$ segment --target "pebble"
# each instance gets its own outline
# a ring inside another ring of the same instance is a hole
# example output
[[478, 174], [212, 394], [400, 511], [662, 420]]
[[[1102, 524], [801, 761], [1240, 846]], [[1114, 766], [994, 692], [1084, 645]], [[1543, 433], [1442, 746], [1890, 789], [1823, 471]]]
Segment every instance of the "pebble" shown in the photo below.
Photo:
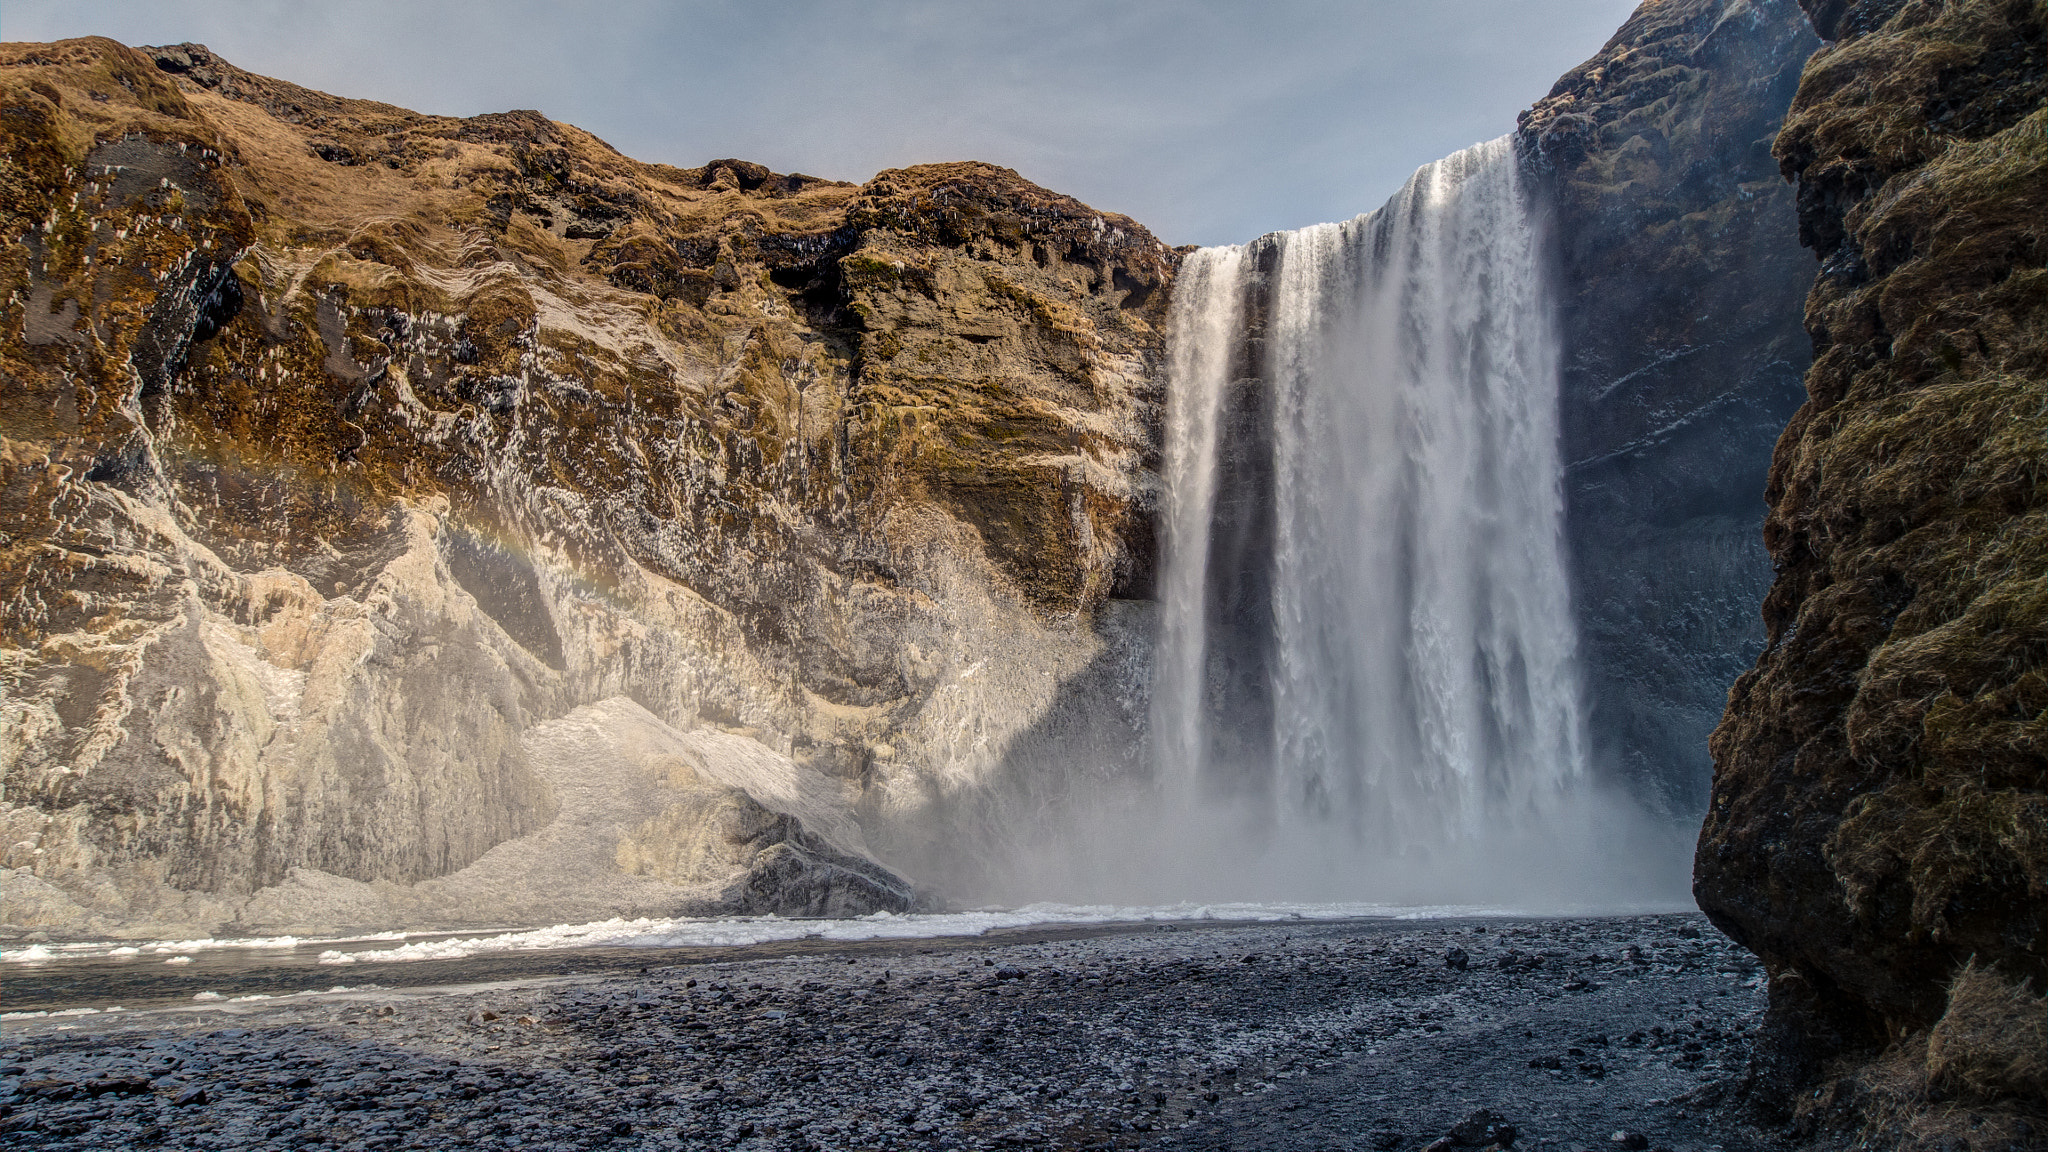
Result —
[[[395, 990], [127, 1013], [115, 1024], [14, 1020], [0, 1050], [0, 1123], [53, 1150], [154, 1143], [210, 1148], [487, 1149], [970, 1149], [1025, 1148], [1313, 1150], [1366, 1139], [1373, 1149], [1420, 1148], [1406, 1133], [1437, 1132], [1459, 1149], [1599, 1141], [1642, 1100], [1671, 1100], [1742, 1071], [1761, 994], [1714, 967], [1741, 952], [1716, 934], [1693, 944], [1672, 930], [1689, 918], [1640, 917], [1582, 921], [1493, 921], [1446, 949], [1441, 928], [1386, 921], [1130, 929], [1041, 940], [1033, 933], [661, 967], [658, 953], [642, 974], [545, 979], [470, 989]], [[1505, 957], [1607, 957], [1603, 990], [1566, 998], [1555, 964], [1496, 963]], [[1561, 1059], [1565, 1046], [1601, 1051], [1601, 1062]], [[1472, 1046], [1496, 1052], [1489, 1067], [1466, 1060]]]

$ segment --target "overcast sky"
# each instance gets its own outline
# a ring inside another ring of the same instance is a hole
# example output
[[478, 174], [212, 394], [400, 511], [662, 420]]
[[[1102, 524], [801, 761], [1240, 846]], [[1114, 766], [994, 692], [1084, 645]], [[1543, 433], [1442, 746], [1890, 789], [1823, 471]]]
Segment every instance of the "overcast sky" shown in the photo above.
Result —
[[0, 7], [0, 39], [36, 41], [99, 33], [132, 45], [199, 41], [243, 68], [339, 94], [455, 116], [527, 107], [594, 132], [630, 156], [689, 167], [720, 156], [750, 159], [780, 171], [862, 181], [884, 167], [951, 159], [989, 160], [1102, 209], [1129, 213], [1170, 243], [1233, 243], [1273, 230], [1348, 217], [1377, 206], [1420, 164], [1512, 129], [1516, 112], [1545, 94], [1557, 76], [1593, 54], [1628, 15], [1635, 0], [606, 0], [6, 0]]

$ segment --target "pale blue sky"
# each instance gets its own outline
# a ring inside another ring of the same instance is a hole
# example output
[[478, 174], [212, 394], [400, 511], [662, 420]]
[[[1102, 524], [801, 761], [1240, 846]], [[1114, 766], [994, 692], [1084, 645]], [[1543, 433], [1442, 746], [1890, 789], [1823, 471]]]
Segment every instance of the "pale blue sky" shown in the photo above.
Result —
[[632, 157], [689, 166], [728, 155], [815, 175], [861, 181], [882, 168], [925, 161], [977, 158], [1015, 168], [1040, 184], [1138, 219], [1170, 243], [1236, 243], [1271, 230], [1348, 217], [1377, 206], [1420, 164], [1512, 129], [1516, 112], [1544, 94], [1556, 77], [1595, 52], [1633, 9], [1633, 0], [1019, 0], [613, 0], [607, 3], [489, 0], [9, 0], [0, 9], [0, 38], [21, 42], [99, 33], [133, 45], [199, 41], [240, 66], [331, 92], [453, 115], [529, 107], [592, 131]]

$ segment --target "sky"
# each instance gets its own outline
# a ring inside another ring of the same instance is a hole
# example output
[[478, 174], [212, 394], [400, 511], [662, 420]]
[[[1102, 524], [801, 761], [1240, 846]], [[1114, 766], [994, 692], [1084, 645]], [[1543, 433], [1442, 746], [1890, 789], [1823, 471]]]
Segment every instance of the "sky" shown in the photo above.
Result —
[[0, 40], [43, 41], [96, 33], [133, 45], [199, 42], [242, 68], [326, 91], [451, 116], [530, 107], [594, 133], [631, 157], [686, 166], [733, 156], [787, 171], [860, 182], [884, 167], [973, 158], [1013, 168], [1038, 184], [1137, 219], [1168, 243], [1226, 244], [1377, 208], [1420, 164], [1513, 130], [1516, 113], [1544, 95], [1558, 76], [1595, 53], [1635, 6], [1632, 0], [609, 0], [8, 0], [0, 8]]

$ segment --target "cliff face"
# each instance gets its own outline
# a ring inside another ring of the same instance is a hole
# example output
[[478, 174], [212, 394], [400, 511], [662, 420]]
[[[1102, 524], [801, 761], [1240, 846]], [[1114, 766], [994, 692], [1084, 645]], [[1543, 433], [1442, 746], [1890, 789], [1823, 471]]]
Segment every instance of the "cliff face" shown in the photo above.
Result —
[[1599, 54], [1561, 79], [1549, 96], [1522, 115], [1519, 142], [1552, 203], [1563, 300], [1561, 408], [1568, 536], [1596, 765], [1665, 812], [1690, 815], [1703, 809], [1709, 768], [1705, 742], [1725, 703], [1727, 685], [1753, 662], [1764, 641], [1755, 613], [1771, 575], [1758, 535], [1771, 445], [1798, 404], [1809, 344], [1797, 320], [1810, 273], [1798, 246], [1794, 194], [1779, 177], [1770, 148], [1804, 62], [1818, 44], [1793, 0], [1653, 0], [1642, 5]]
[[1855, 1116], [1890, 1129], [1891, 1146], [2003, 1146], [2018, 1120], [1959, 1135], [1939, 1126], [1964, 1110], [2033, 1110], [2038, 1140], [2048, 1053], [2048, 788], [2048, 340], [2048, 5], [2010, 0], [1837, 3], [1806, 4], [1827, 45], [1809, 65], [1775, 151], [1798, 188], [1802, 239], [1822, 260], [1805, 312], [1816, 351], [1804, 403], [1779, 442], [1771, 471], [1766, 542], [1779, 573], [1764, 607], [1769, 647], [1735, 686], [1713, 744], [1717, 776], [1697, 858], [1697, 896], [1715, 921], [1765, 959], [1771, 974], [1771, 1022], [1758, 1071], [1777, 1101], [1825, 1076], [1830, 1057], [1867, 1058], [1889, 1044], [1895, 1075], [1862, 1074], [1801, 1098], [1816, 1118]]
[[[578, 770], [622, 773], [617, 809], [577, 817], [615, 829], [588, 844], [590, 886], [524, 912], [542, 918], [626, 877], [647, 878], [618, 911], [903, 907], [910, 889], [869, 854], [918, 866], [968, 834], [923, 815], [1002, 793], [1008, 764], [1063, 707], [1062, 687], [1129, 642], [1107, 602], [1148, 586], [1161, 327], [1175, 257], [1139, 227], [980, 164], [887, 171], [859, 188], [725, 160], [686, 170], [629, 161], [589, 135], [526, 111], [457, 120], [333, 97], [242, 72], [197, 46], [143, 50], [84, 40], [7, 47], [0, 68], [9, 298], [0, 319], [0, 665], [8, 924], [73, 932], [213, 930], [217, 925], [499, 921], [504, 857], [560, 833]], [[654, 851], [718, 811], [735, 850]], [[611, 735], [566, 745], [546, 726], [570, 715], [609, 717]]]

